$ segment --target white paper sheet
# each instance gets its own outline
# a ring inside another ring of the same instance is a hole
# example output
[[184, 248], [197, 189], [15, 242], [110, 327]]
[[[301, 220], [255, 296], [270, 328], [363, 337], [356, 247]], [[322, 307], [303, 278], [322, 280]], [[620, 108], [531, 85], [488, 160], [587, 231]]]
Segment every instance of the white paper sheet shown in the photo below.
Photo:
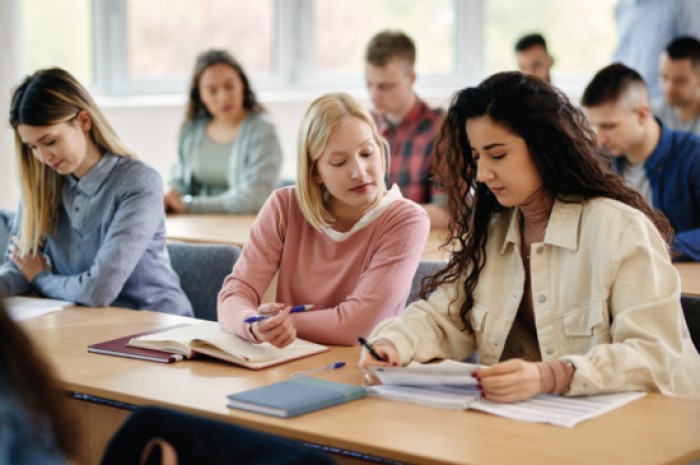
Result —
[[12, 297], [7, 297], [3, 299], [11, 318], [15, 321], [20, 321], [40, 316], [49, 313], [62, 310], [63, 308], [76, 305], [74, 302], [43, 298], [22, 296], [16, 296]]

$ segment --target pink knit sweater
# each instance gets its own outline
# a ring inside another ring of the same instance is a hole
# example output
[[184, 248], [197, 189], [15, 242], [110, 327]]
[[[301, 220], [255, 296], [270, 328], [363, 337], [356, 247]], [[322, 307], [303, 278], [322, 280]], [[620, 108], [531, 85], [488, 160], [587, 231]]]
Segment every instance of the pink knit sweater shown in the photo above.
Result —
[[314, 304], [314, 310], [291, 315], [300, 338], [324, 344], [355, 345], [359, 336], [367, 337], [377, 323], [402, 312], [429, 232], [429, 220], [424, 210], [412, 201], [401, 198], [393, 201], [374, 220], [341, 241], [335, 240], [326, 233], [315, 229], [305, 219], [297, 203], [294, 187], [275, 190], [261, 210], [251, 231], [250, 237], [218, 296], [218, 320], [225, 330], [249, 340], [254, 340], [248, 324], [243, 319], [255, 314], [263, 294], [279, 269], [276, 301], [287, 305]]

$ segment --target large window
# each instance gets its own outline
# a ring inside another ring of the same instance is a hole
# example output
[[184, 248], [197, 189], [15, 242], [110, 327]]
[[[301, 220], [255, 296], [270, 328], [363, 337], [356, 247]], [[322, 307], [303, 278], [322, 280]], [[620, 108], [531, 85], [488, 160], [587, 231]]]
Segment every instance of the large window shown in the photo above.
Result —
[[402, 29], [411, 35], [417, 44], [420, 84], [456, 85], [464, 81], [467, 74], [476, 70], [462, 45], [465, 11], [479, 14], [482, 0], [249, 0], [93, 0], [95, 6], [96, 30], [97, 84], [106, 94], [178, 93], [184, 90], [196, 54], [208, 48], [223, 48], [232, 52], [251, 75], [257, 89], [305, 89], [363, 87], [363, 54], [366, 43], [373, 34], [385, 28]]
[[22, 70], [25, 75], [41, 68], [60, 66], [69, 70], [82, 82], [89, 85], [93, 82], [93, 56], [92, 5], [92, 0], [53, 0], [48, 2], [44, 0], [21, 0], [23, 37], [22, 44]]
[[509, 69], [517, 69], [513, 48], [518, 38], [526, 33], [539, 32], [545, 36], [550, 53], [556, 59], [552, 72], [553, 83], [573, 93], [579, 93], [595, 72], [610, 63], [617, 41], [614, 19], [614, 0], [486, 0], [484, 5], [485, 61], [484, 69], [487, 74]]
[[453, 89], [476, 83], [487, 74], [516, 67], [512, 46], [520, 35], [536, 31], [543, 33], [556, 60], [553, 75], [554, 82], [568, 91], [578, 92], [595, 71], [609, 62], [617, 42], [613, 14], [614, 0], [212, 0], [22, 0], [24, 41], [24, 69], [28, 72], [41, 67], [56, 65], [64, 66], [99, 92], [107, 95], [176, 94], [184, 92], [196, 54], [208, 48], [223, 48], [232, 52], [250, 74], [257, 90], [342, 89], [360, 89], [364, 87], [363, 56], [367, 41], [377, 31], [388, 28], [403, 29], [416, 41], [418, 55], [418, 88]]

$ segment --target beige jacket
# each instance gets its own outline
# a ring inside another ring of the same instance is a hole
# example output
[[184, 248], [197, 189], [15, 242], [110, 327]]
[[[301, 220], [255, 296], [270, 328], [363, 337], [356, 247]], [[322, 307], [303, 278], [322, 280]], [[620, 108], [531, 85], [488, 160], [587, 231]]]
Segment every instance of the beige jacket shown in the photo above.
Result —
[[[531, 245], [531, 274], [533, 302], [540, 354], [543, 360], [564, 359], [572, 362], [576, 369], [568, 394], [577, 395], [630, 390], [658, 391], [662, 393], [700, 399], [700, 357], [692, 344], [680, 305], [680, 279], [669, 259], [666, 245], [653, 225], [643, 213], [613, 200], [597, 198], [581, 203], [555, 201], [543, 242]], [[425, 361], [435, 358], [463, 359], [478, 350], [481, 364], [491, 365], [500, 360], [523, 294], [525, 273], [520, 251], [520, 212], [515, 208], [493, 218], [486, 247], [486, 263], [475, 291], [475, 304], [469, 315], [474, 332], [465, 331], [458, 314], [464, 296], [460, 284], [448, 283], [438, 288], [427, 301], [418, 301], [409, 306], [403, 315], [386, 321], [376, 327], [369, 339], [389, 339], [396, 345], [402, 362], [412, 360]], [[518, 342], [511, 339], [508, 346]]]

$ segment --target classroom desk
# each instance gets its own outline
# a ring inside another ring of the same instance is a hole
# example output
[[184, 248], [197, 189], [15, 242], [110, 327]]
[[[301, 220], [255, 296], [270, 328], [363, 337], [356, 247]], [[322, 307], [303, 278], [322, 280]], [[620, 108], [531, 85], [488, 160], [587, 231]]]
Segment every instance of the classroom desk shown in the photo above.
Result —
[[691, 295], [700, 297], [700, 262], [683, 262], [674, 264], [677, 270], [679, 271], [681, 279], [681, 289], [683, 294]]
[[[226, 408], [226, 394], [286, 379], [291, 373], [343, 360], [348, 366], [318, 376], [359, 385], [362, 377], [356, 362], [359, 351], [357, 347], [333, 347], [331, 351], [257, 372], [210, 360], [184, 361], [169, 365], [87, 353], [86, 345], [187, 320], [183, 317], [110, 308], [70, 308], [62, 311], [25, 321], [21, 324], [56, 368], [61, 386], [69, 393], [76, 392], [134, 405], [154, 404], [230, 422], [298, 440], [312, 442], [391, 460], [420, 464], [591, 464], [684, 464], [700, 458], [700, 402], [651, 394], [598, 418], [584, 422], [571, 429], [548, 425], [523, 423], [473, 411], [451, 411], [372, 398], [364, 399], [285, 420]], [[82, 447], [93, 463], [97, 463], [107, 440], [128, 414], [128, 410], [72, 398], [71, 402], [83, 428], [89, 432]], [[359, 460], [343, 456], [340, 463], [355, 463]]]
[[[237, 215], [215, 214], [198, 215], [192, 214], [171, 214], [166, 216], [166, 235], [168, 240], [184, 242], [224, 244], [242, 247], [246, 242], [255, 219], [256, 215]], [[438, 229], [430, 232], [422, 258], [424, 260], [436, 261], [441, 260], [446, 261], [449, 257], [448, 253], [439, 249], [446, 237], [447, 230]]]

